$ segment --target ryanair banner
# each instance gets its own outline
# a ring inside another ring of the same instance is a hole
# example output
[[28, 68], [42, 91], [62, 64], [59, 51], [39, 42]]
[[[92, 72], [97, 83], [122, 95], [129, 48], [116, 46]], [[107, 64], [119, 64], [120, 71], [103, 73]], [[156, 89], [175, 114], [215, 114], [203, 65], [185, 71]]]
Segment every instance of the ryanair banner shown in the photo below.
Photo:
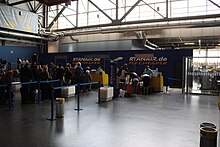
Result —
[[[77, 52], [59, 53], [39, 54], [39, 61], [46, 63], [52, 62], [55, 60], [55, 56], [61, 55], [65, 55], [67, 60], [63, 60], [62, 64], [65, 65], [67, 61], [68, 63], [77, 62], [81, 62], [83, 68], [88, 66], [92, 69], [96, 69], [101, 66], [104, 71], [108, 74], [110, 73], [111, 63], [114, 62], [117, 64], [118, 69], [126, 63], [128, 65], [129, 71], [135, 72], [139, 75], [142, 75], [145, 68], [147, 64], [153, 70], [158, 69], [159, 73], [160, 71], [164, 77], [164, 81], [165, 85], [168, 85], [172, 87], [181, 87], [181, 80], [183, 71], [183, 57], [188, 56], [193, 56], [192, 49], [186, 49], [182, 50], [130, 50], [124, 51], [117, 50], [119, 51], [106, 51], [84, 52]], [[172, 81], [168, 79], [180, 79], [180, 81]]]
[[99, 66], [101, 59], [101, 58], [86, 57], [76, 57], [78, 58], [73, 58], [73, 60], [71, 61], [76, 62], [81, 62], [83, 64], [91, 65], [98, 64]]
[[129, 57], [129, 59], [128, 63], [131, 65], [166, 65], [168, 61], [168, 58], [163, 56], [160, 56], [158, 57], [153, 54], [135, 54], [135, 56], [133, 57]]
[[38, 33], [38, 15], [34, 13], [25, 11], [21, 9], [16, 8], [9, 6], [0, 3], [0, 27], [16, 30], [28, 32], [34, 33]]

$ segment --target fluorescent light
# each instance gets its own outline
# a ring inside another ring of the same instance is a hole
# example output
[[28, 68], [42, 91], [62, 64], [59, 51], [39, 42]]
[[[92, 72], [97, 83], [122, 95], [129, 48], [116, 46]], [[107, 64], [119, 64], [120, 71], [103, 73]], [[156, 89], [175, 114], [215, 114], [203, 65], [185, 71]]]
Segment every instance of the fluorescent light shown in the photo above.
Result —
[[192, 42], [188, 42], [184, 43], [184, 45], [194, 45], [196, 43]]

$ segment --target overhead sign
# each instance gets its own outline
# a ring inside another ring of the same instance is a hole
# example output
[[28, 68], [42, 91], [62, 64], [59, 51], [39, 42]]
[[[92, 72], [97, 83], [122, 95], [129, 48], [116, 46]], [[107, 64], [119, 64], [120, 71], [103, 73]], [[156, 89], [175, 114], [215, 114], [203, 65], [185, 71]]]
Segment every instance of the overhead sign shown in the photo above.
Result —
[[100, 64], [101, 58], [86, 57], [85, 57], [76, 57], [78, 58], [73, 58], [73, 60], [71, 61], [76, 62], [81, 62], [83, 64]]
[[38, 15], [34, 13], [25, 11], [21, 9], [16, 8], [9, 6], [0, 3], [0, 27], [16, 30], [28, 32], [34, 33], [38, 33]]
[[158, 57], [153, 54], [143, 54], [142, 57], [139, 53], [139, 56], [134, 55], [136, 56], [134, 57], [130, 57], [128, 63], [132, 65], [138, 65], [136, 64], [143, 65], [166, 65], [168, 60], [167, 57], [161, 56]]

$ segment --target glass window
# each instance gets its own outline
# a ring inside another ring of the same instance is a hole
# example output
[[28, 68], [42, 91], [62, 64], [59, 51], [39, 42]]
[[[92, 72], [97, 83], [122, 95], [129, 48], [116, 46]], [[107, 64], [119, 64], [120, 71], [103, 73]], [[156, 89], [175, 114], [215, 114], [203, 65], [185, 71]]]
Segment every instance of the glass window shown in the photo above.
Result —
[[[173, 18], [177, 17], [194, 16], [199, 15], [216, 14], [220, 14], [220, 8], [219, 8], [208, 0], [169, 0], [169, 5], [168, 9], [169, 17]], [[166, 11], [166, 0], [143, 0], [131, 11], [123, 21], [123, 22], [128, 21], [148, 20], [153, 19], [161, 19], [163, 15], [165, 17], [167, 12]], [[79, 17], [78, 26], [96, 25], [98, 24], [111, 23], [111, 21], [99, 10], [92, 3], [87, 0], [78, 0], [79, 8]], [[116, 0], [91, 0], [96, 5], [109, 16], [114, 20], [116, 17]], [[119, 5], [118, 16], [119, 19], [125, 15], [129, 10], [138, 0], [118, 0]], [[66, 17], [70, 17], [72, 19], [68, 19], [74, 24], [76, 24], [76, 19], [74, 19], [76, 14], [76, 6], [77, 2], [72, 0], [71, 5], [68, 6], [63, 13]], [[58, 12], [63, 8], [63, 4], [59, 6], [53, 6], [49, 7], [48, 17], [49, 23], [51, 22]], [[62, 15], [60, 17], [61, 21], [57, 21], [61, 24], [58, 24], [59, 28], [66, 26], [70, 26], [71, 28], [71, 23], [64, 19]], [[220, 0], [211, 0], [214, 2], [220, 6]], [[160, 13], [161, 15], [157, 14]]]
[[188, 5], [187, 1], [175, 1], [171, 3], [171, 17], [180, 17], [187, 16], [187, 5]]
[[207, 13], [206, 10], [206, 0], [201, 0], [203, 1], [199, 0], [189, 0], [189, 14], [190, 16], [201, 15], [205, 15]]

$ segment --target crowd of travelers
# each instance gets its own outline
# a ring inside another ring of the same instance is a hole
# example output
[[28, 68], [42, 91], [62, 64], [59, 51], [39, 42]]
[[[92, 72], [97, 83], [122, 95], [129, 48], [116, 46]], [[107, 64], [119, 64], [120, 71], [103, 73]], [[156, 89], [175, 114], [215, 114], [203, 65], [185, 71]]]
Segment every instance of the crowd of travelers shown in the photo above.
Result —
[[[46, 64], [38, 64], [34, 63], [30, 64], [28, 60], [19, 60], [18, 65], [16, 70], [7, 70], [6, 62], [0, 62], [0, 85], [12, 83], [14, 78], [18, 78], [21, 83], [27, 82], [38, 81], [59, 80], [59, 83], [41, 83], [40, 86], [41, 98], [42, 100], [51, 98], [51, 90], [52, 86], [64, 86], [76, 84], [81, 83], [87, 83], [92, 81], [92, 77], [90, 73], [90, 67], [83, 68], [80, 62], [67, 63], [64, 67], [62, 64], [56, 64], [52, 63]], [[134, 72], [130, 72], [127, 64], [125, 64], [119, 68], [117, 74], [119, 78], [119, 89], [121, 84], [121, 89], [128, 89], [124, 87], [127, 85], [131, 87], [131, 93], [137, 93], [137, 88], [139, 84], [139, 81], [143, 81], [143, 91], [149, 87], [150, 87], [150, 81], [152, 74], [152, 70], [147, 65], [145, 68], [141, 77], [140, 77]], [[21, 99], [21, 104], [31, 103], [35, 102], [38, 91], [38, 84], [22, 84], [20, 89]], [[12, 92], [6, 87], [0, 87], [0, 103], [4, 103], [8, 100], [9, 92]], [[80, 90], [83, 92], [90, 91], [91, 89], [91, 84], [86, 86], [82, 86]], [[60, 91], [56, 89], [55, 97], [60, 96]], [[98, 68], [96, 72], [100, 72], [103, 70]], [[9, 94], [14, 98], [13, 97], [13, 93]], [[128, 80], [127, 75], [130, 75]]]
[[[91, 82], [92, 78], [90, 72], [90, 68], [88, 67], [84, 68], [82, 67], [80, 62], [76, 63], [67, 63], [65, 67], [61, 64], [59, 64], [55, 65], [54, 63], [46, 64], [42, 64], [42, 65], [34, 63], [31, 64], [27, 61], [19, 65], [19, 69], [16, 70], [6, 71], [0, 75], [0, 85], [4, 84], [8, 84], [12, 82], [15, 77], [19, 78], [21, 83], [24, 82], [38, 81], [57, 80], [61, 80], [58, 84], [53, 86], [63, 86], [75, 84], [80, 83], [84, 83]], [[37, 84], [22, 84], [22, 87], [20, 88], [21, 98], [21, 103], [23, 104], [30, 103], [34, 103], [37, 91]], [[51, 95], [52, 94], [48, 91], [51, 91], [51, 83], [42, 83], [41, 85], [40, 83], [41, 91], [41, 99], [50, 99]], [[7, 92], [8, 92], [7, 88], [0, 88], [0, 103], [5, 103], [8, 98], [7, 97]], [[80, 89], [84, 92], [88, 90], [90, 91], [91, 90], [91, 86], [87, 86]], [[59, 92], [58, 91], [57, 96], [59, 96]]]

